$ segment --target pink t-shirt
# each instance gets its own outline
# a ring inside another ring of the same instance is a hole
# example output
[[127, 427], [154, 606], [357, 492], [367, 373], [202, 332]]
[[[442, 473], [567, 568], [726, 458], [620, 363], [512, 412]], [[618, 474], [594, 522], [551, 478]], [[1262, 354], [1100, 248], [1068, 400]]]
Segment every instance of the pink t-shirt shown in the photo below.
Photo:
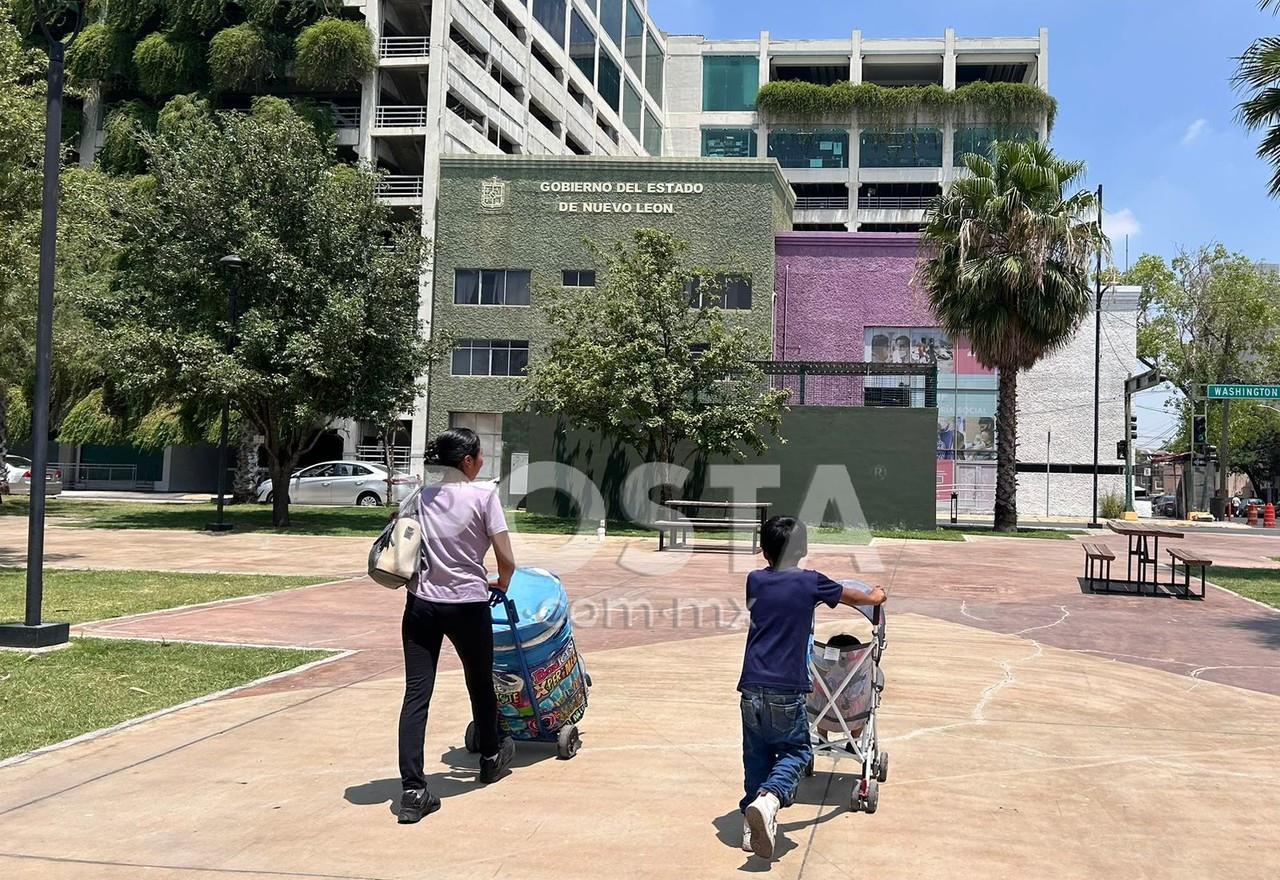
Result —
[[490, 594], [484, 560], [492, 542], [492, 536], [508, 530], [497, 489], [491, 485], [462, 482], [447, 482], [425, 488], [419, 496], [418, 514], [423, 530], [422, 555], [419, 574], [410, 588], [421, 599], [443, 603], [487, 602]]

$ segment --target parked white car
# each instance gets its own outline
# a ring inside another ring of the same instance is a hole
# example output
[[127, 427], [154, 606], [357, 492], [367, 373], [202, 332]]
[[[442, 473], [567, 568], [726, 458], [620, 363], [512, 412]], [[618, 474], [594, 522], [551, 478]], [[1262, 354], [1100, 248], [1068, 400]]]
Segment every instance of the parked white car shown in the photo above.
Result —
[[[4, 462], [10, 494], [17, 495], [30, 495], [32, 480], [33, 462], [25, 457], [9, 455], [4, 457]], [[46, 471], [47, 476], [46, 487], [46, 496], [54, 496], [61, 494], [63, 488], [61, 471], [55, 467], [48, 467]]]
[[[291, 504], [310, 505], [336, 505], [381, 506], [385, 503], [387, 488], [387, 471], [383, 466], [369, 462], [335, 461], [316, 464], [296, 471], [290, 480], [289, 499]], [[394, 471], [391, 477], [393, 497], [397, 503], [406, 499], [419, 486], [418, 477]], [[258, 502], [270, 503], [274, 500], [271, 482], [266, 479], [259, 488]]]

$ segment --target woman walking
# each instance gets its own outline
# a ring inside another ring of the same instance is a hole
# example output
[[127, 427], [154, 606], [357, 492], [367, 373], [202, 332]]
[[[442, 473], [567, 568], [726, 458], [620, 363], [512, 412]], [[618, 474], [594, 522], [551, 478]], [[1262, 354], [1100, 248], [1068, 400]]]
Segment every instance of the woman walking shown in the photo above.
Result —
[[[516, 568], [506, 522], [496, 489], [472, 483], [484, 465], [479, 437], [469, 429], [451, 429], [427, 445], [426, 465], [445, 468], [444, 482], [424, 489], [417, 498], [417, 514], [424, 533], [418, 576], [410, 583], [402, 623], [406, 685], [399, 725], [399, 759], [403, 790], [398, 818], [401, 824], [415, 823], [441, 807], [439, 798], [428, 791], [424, 771], [424, 738], [443, 637], [450, 639], [462, 663], [481, 755], [478, 779], [485, 784], [499, 780], [512, 760], [515, 745], [510, 737], [499, 739], [497, 703], [492, 676], [494, 650], [489, 600], [491, 586], [505, 592]], [[492, 545], [497, 559], [498, 580], [490, 585], [483, 560]]]

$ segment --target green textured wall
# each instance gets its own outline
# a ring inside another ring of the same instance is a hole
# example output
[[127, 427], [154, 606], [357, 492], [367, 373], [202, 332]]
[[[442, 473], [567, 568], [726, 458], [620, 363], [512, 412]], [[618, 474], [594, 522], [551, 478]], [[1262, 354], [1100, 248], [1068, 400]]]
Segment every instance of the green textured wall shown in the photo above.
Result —
[[[599, 268], [586, 240], [606, 247], [628, 238], [636, 228], [653, 227], [668, 231], [689, 242], [691, 262], [717, 270], [750, 273], [753, 279], [753, 310], [728, 314], [749, 322], [763, 337], [761, 358], [770, 357], [775, 259], [774, 234], [788, 225], [794, 197], [773, 160], [704, 160], [646, 158], [501, 156], [441, 158], [433, 284], [434, 327], [461, 338], [530, 340], [532, 365], [536, 364], [550, 333], [539, 308], [540, 290], [560, 285], [562, 270]], [[430, 434], [448, 428], [449, 412], [511, 412], [521, 408], [521, 379], [453, 377], [447, 359], [438, 364], [432, 376]], [[455, 269], [531, 269], [533, 290], [530, 307], [459, 306], [452, 303]], [[602, 182], [636, 184], [644, 191], [650, 183], [703, 184], [703, 194], [565, 194], [540, 191], [542, 182]], [[605, 214], [561, 213], [560, 201], [672, 205], [675, 214]], [[489, 212], [481, 208], [482, 183], [496, 178], [506, 184], [504, 207]]]
[[[935, 528], [936, 522], [935, 491], [937, 410], [866, 407], [793, 407], [785, 414], [781, 432], [785, 445], [773, 440], [764, 456], [747, 458], [745, 465], [780, 465], [780, 487], [761, 489], [758, 500], [772, 503], [772, 514], [798, 515], [820, 464], [846, 468], [867, 524], [873, 527]], [[585, 473], [602, 492], [611, 518], [624, 519], [621, 497], [624, 479], [642, 459], [632, 448], [592, 432], [568, 429], [556, 419], [519, 414], [504, 419], [504, 480], [510, 469], [510, 453], [528, 451], [531, 463], [551, 461], [569, 465]], [[707, 465], [731, 463], [729, 458], [685, 457], [686, 449], [679, 454], [691, 472], [688, 482], [675, 496], [693, 500], [731, 500], [728, 489], [707, 487]], [[547, 489], [530, 494], [525, 502], [530, 512], [560, 516], [576, 516], [578, 512], [566, 496]]]

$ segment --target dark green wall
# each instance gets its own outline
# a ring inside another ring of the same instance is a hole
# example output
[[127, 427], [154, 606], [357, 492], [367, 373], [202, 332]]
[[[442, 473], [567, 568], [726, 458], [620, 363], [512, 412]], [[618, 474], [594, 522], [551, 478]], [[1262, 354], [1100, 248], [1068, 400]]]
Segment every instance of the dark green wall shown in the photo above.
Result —
[[[551, 334], [539, 307], [539, 291], [560, 286], [564, 269], [599, 269], [588, 239], [607, 249], [644, 226], [666, 230], [689, 242], [691, 262], [713, 270], [751, 273], [753, 280], [753, 310], [727, 313], [735, 320], [744, 320], [761, 334], [761, 358], [771, 357], [772, 297], [775, 280], [775, 233], [786, 227], [794, 197], [773, 160], [716, 160], [602, 157], [446, 157], [441, 160], [433, 278], [433, 327], [459, 338], [530, 340], [532, 368]], [[453, 377], [446, 358], [433, 370], [429, 434], [448, 428], [449, 412], [510, 412], [522, 408], [522, 379]], [[453, 303], [455, 269], [531, 269], [533, 293], [530, 307], [460, 306]], [[608, 182], [615, 184], [702, 184], [703, 194], [599, 194], [542, 192], [543, 182]], [[675, 214], [592, 214], [560, 212], [559, 202], [597, 202], [672, 205]], [[505, 205], [488, 211], [480, 206], [484, 181], [505, 183]]]
[[[781, 433], [786, 443], [772, 442], [764, 456], [747, 458], [745, 465], [780, 465], [781, 488], [762, 488], [758, 500], [772, 503], [771, 514], [798, 515], [820, 464], [846, 468], [868, 526], [881, 527], [935, 528], [936, 409], [793, 407], [784, 417]], [[633, 449], [595, 433], [570, 429], [558, 420], [522, 413], [511, 413], [504, 418], [504, 486], [509, 472], [511, 452], [529, 452], [531, 462], [557, 461], [582, 471], [601, 491], [613, 519], [625, 518], [620, 496], [626, 475], [643, 460]], [[684, 465], [692, 471], [687, 484], [673, 494], [691, 500], [730, 500], [729, 489], [707, 487], [707, 465], [731, 463], [728, 458], [712, 458], [696, 454], [688, 457]], [[579, 515], [569, 498], [549, 489], [532, 493], [525, 501], [530, 512], [561, 516]], [[831, 509], [816, 518], [836, 521], [835, 510]], [[848, 522], [850, 511], [839, 512], [846, 524], [858, 526], [865, 523]]]

